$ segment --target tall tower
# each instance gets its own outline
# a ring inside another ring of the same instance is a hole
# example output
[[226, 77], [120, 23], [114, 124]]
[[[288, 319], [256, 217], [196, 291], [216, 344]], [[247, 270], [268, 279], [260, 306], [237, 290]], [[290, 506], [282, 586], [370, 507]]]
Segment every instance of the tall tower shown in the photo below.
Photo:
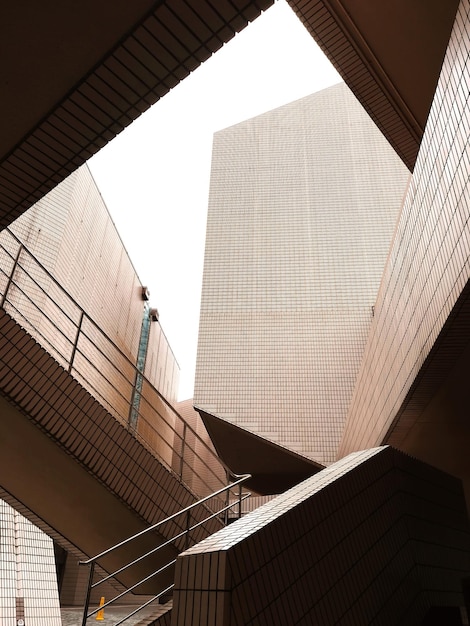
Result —
[[334, 461], [370, 324], [383, 268], [409, 176], [408, 171], [345, 84], [340, 84], [219, 132], [214, 138], [194, 404], [206, 412], [324, 464]]

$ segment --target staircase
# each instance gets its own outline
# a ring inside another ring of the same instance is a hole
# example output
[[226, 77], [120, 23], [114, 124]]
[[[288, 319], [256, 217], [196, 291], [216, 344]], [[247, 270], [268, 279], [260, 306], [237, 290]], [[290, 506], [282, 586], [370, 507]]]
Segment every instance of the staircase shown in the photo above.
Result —
[[[0, 461], [1, 483], [0, 496], [78, 559], [86, 560], [89, 555], [106, 552], [100, 565], [104, 571], [115, 572], [125, 560], [130, 561], [160, 545], [160, 551], [135, 566], [144, 578], [175, 558], [182, 550], [223, 527], [225, 521], [217, 517], [208, 518], [207, 504], [192, 509], [193, 522], [200, 522], [187, 535], [180, 535], [185, 523], [171, 516], [197, 502], [199, 498], [226, 487], [227, 471], [207, 442], [180, 416], [121, 349], [108, 337], [44, 267], [11, 232], [6, 232], [0, 247], [0, 436], [4, 445]], [[120, 554], [105, 551], [107, 547], [133, 535], [140, 536], [132, 545], [125, 541]], [[129, 588], [137, 578], [127, 570], [119, 572], [119, 584]], [[138, 593], [154, 595], [156, 578], [141, 583]], [[164, 588], [174, 579], [170, 568], [160, 573], [158, 583]], [[139, 402], [135, 402], [135, 380], [138, 380]], [[35, 454], [18, 454], [19, 450], [31, 450]], [[168, 516], [170, 521], [159, 526]]]
[[[186, 550], [196, 544], [201, 530], [207, 536], [211, 534], [208, 530], [208, 523], [216, 520], [224, 526], [234, 519], [228, 514], [235, 509], [241, 519], [242, 502], [252, 494], [242, 492], [242, 485], [252, 477], [248, 474], [237, 477], [225, 487], [218, 490], [183, 509], [89, 559], [79, 564], [89, 568], [89, 575], [82, 621], [82, 626], [86, 626], [88, 619], [97, 618], [98, 612], [107, 610], [111, 606], [123, 604], [127, 594], [149, 593], [149, 588], [159, 589], [140, 605], [118, 619], [113, 626], [127, 623], [144, 609], [166, 599], [172, 595], [174, 583], [169, 581], [169, 576], [173, 582], [176, 557], [155, 568], [155, 556], [168, 547], [184, 546]], [[143, 538], [159, 534], [166, 535], [165, 527], [180, 529], [172, 537], [146, 551], [141, 553], [130, 561], [125, 561], [114, 571], [106, 572], [103, 564], [109, 563], [110, 556], [114, 554], [114, 563], [123, 550], [127, 556], [130, 546], [134, 552], [141, 549]], [[92, 591], [96, 594], [100, 586], [112, 580], [122, 581], [124, 579], [131, 580], [132, 584], [123, 591], [90, 611], [90, 599]], [[168, 602], [163, 614], [160, 607], [155, 617], [148, 617], [137, 623], [141, 626], [152, 624], [165, 624], [173, 603]], [[100, 573], [96, 580], [95, 573]], [[235, 490], [236, 496], [231, 495]], [[224, 505], [220, 506], [222, 500]]]

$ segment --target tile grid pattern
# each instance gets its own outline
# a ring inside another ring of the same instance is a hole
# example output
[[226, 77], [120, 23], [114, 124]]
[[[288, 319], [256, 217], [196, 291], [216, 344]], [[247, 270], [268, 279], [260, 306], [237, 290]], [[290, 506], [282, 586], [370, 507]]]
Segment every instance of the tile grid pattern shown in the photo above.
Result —
[[352, 626], [365, 623], [376, 626], [409, 625], [420, 623], [430, 606], [464, 606], [460, 579], [465, 576], [470, 562], [470, 535], [464, 497], [459, 481], [393, 449], [386, 447], [351, 454], [184, 553], [178, 559], [173, 613], [175, 626], [213, 626], [221, 624], [228, 626], [303, 624], [334, 624]]
[[272, 0], [215, 3], [209, 0], [167, 0], [152, 4], [152, 10], [142, 17], [129, 36], [115, 46], [70, 92], [30, 133], [0, 164], [0, 202], [6, 211], [0, 226], [3, 228], [96, 152], [141, 114], [242, 29], [264, 9], [272, 4]]
[[4, 626], [16, 626], [18, 619], [23, 619], [28, 626], [61, 626], [60, 610], [56, 576], [53, 541], [5, 502], [0, 501], [0, 515], [1, 531], [0, 548], [0, 574], [2, 582], [0, 593], [0, 623]]
[[214, 139], [194, 402], [205, 411], [325, 464], [334, 460], [367, 336], [380, 279], [409, 173], [346, 86], [341, 84], [215, 134]]
[[[197, 498], [173, 474], [122, 425], [118, 422], [74, 379], [2, 310], [0, 310], [0, 353], [2, 357], [0, 364], [1, 393], [22, 411], [101, 482], [148, 523], [154, 523], [192, 503]], [[204, 536], [204, 531], [200, 529], [197, 534], [197, 538]], [[219, 525], [213, 522], [214, 530]]]
[[470, 50], [469, 24], [470, 2], [461, 0], [411, 184], [409, 188], [379, 292], [374, 318], [350, 407], [345, 431], [339, 452], [340, 455], [382, 442], [451, 311], [470, 277], [469, 266], [470, 234], [468, 216], [470, 200], [470, 125], [470, 67], [468, 61]]
[[[45, 298], [51, 317], [59, 326], [66, 323], [63, 312], [78, 322], [79, 313], [73, 299], [132, 362], [136, 363], [143, 312], [142, 285], [88, 168], [84, 165], [11, 225], [11, 230], [61, 285], [62, 290], [58, 289], [51, 280], [35, 271], [35, 277], [46, 291], [51, 291], [51, 297], [57, 306]], [[169, 402], [176, 402], [180, 369], [159, 323], [152, 323], [145, 375]], [[98, 357], [92, 351], [94, 342], [106, 353], [101, 335], [89, 325], [84, 330], [90, 337], [89, 344], [82, 347], [89, 350], [92, 364]], [[43, 322], [39, 328], [49, 341], [50, 346], [60, 345], [60, 335]], [[1, 243], [11, 247], [11, 254], [15, 257], [14, 242], [10, 243], [8, 230], [0, 234]], [[30, 322], [28, 329], [33, 333], [36, 315], [34, 309], [28, 311], [25, 322]], [[80, 372], [78, 362], [76, 366], [84, 381], [90, 374], [90, 364], [86, 361], [82, 366], [86, 371]], [[33, 298], [45, 297], [33, 285], [31, 289]], [[75, 338], [76, 328], [69, 328], [70, 339]], [[132, 383], [133, 372], [127, 372], [128, 384]], [[125, 362], [120, 362], [119, 367], [125, 371]], [[24, 275], [22, 279], [25, 284], [27, 279]], [[101, 358], [101, 368], [105, 365]], [[70, 294], [70, 300], [64, 292]]]

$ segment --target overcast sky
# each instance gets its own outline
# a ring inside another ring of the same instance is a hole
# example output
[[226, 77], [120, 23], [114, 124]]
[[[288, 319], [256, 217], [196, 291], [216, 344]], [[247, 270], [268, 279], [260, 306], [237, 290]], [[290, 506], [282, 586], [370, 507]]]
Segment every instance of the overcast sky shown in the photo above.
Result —
[[181, 368], [179, 400], [192, 398], [193, 392], [210, 168], [212, 140], [214, 132], [245, 120], [339, 82], [340, 78], [287, 4], [280, 0], [156, 104], [89, 161], [89, 166], [142, 282], [151, 292], [150, 305], [159, 309], [161, 324]]

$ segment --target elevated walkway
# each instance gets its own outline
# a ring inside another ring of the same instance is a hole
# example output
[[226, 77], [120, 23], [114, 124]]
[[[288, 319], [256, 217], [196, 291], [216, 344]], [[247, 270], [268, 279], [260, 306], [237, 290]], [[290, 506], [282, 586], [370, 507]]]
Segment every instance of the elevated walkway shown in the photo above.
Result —
[[[211, 450], [154, 388], [125, 353], [108, 338], [79, 305], [11, 232], [5, 232], [0, 250], [0, 397], [2, 454], [0, 458], [0, 496], [80, 560], [98, 553], [196, 501], [226, 484], [226, 471]], [[142, 552], [176, 534], [171, 524], [151, 537], [146, 535], [135, 549]], [[196, 530], [190, 542], [197, 541], [223, 526], [219, 520], [213, 520]], [[165, 563], [189, 544], [177, 542], [164, 549], [160, 557]], [[102, 564], [104, 568], [117, 569], [113, 555]], [[154, 584], [138, 590], [144, 593], [154, 593]], [[173, 577], [171, 571], [158, 585], [164, 584]], [[187, 477], [196, 473], [197, 480], [187, 483]], [[123, 574], [120, 582], [128, 585], [131, 581]], [[118, 558], [132, 559], [133, 551]], [[197, 483], [197, 493], [189, 486]], [[157, 562], [147, 566], [156, 570]]]
[[[68, 550], [82, 557], [97, 553], [197, 500], [195, 494], [128, 429], [120, 423], [68, 373], [4, 310], [0, 310], [0, 396], [2, 454], [0, 458], [2, 497]], [[214, 520], [205, 528], [199, 529], [195, 541], [220, 528], [221, 524]], [[148, 549], [163, 538], [155, 536], [144, 539], [140, 550]], [[174, 558], [182, 546], [176, 546], [165, 551], [164, 559]], [[117, 567], [111, 560], [109, 568]]]
[[[0, 461], [0, 496], [80, 559], [96, 554], [226, 485], [227, 470], [213, 451], [164, 399], [123, 351], [111, 341], [53, 276], [10, 231], [5, 231], [0, 249], [0, 408], [4, 416], [0, 429], [6, 450]], [[255, 447], [244, 440], [238, 441], [232, 433], [229, 438], [236, 448], [248, 451], [253, 458], [267, 458], [270, 463], [255, 466], [254, 490], [278, 493], [320, 469], [319, 465], [272, 445], [261, 455], [261, 442], [256, 440]], [[196, 543], [222, 526], [215, 520], [199, 529], [190, 541]], [[164, 553], [164, 563], [172, 559], [185, 545], [176, 545]], [[164, 537], [145, 539], [139, 551], [146, 552], [146, 542], [160, 542]], [[102, 564], [106, 569], [117, 570], [116, 563]], [[230, 458], [230, 468], [236, 472], [237, 462]], [[170, 526], [166, 536], [175, 534]]]
[[[181, 509], [226, 484], [226, 472], [214, 453], [183, 420], [141, 373], [138, 378], [136, 366], [122, 350], [112, 342], [38, 261], [12, 234], [6, 232], [0, 247], [0, 434], [2, 442], [0, 496], [55, 540], [78, 560], [97, 553]], [[159, 533], [145, 537], [135, 549], [142, 552], [174, 535], [174, 530], [170, 525]], [[190, 541], [197, 541], [223, 526], [217, 519], [196, 530]], [[170, 572], [138, 591], [152, 593], [174, 577]], [[159, 557], [165, 562], [173, 558], [186, 544], [166, 546]], [[102, 567], [118, 569], [112, 556]], [[127, 586], [131, 582], [124, 573], [119, 582]], [[133, 551], [118, 558], [132, 559]], [[147, 566], [156, 570], [158, 562]]]

